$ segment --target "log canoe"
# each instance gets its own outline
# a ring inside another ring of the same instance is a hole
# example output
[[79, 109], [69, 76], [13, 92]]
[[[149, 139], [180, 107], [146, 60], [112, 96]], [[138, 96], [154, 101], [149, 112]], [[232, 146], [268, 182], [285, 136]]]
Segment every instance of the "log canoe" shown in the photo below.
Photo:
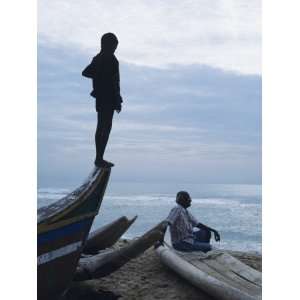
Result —
[[147, 232], [142, 236], [132, 241], [127, 245], [119, 249], [107, 249], [94, 256], [82, 258], [79, 261], [75, 275], [74, 281], [80, 281], [100, 278], [108, 275], [112, 273], [120, 268], [125, 264], [131, 260], [137, 257], [149, 248], [159, 241], [163, 239], [165, 232], [165, 224], [166, 223], [162, 222]]
[[83, 252], [85, 254], [95, 254], [99, 251], [110, 247], [114, 245], [119, 239], [128, 229], [134, 222], [136, 220], [137, 216], [130, 220], [126, 216], [122, 216], [116, 220], [90, 233], [86, 242]]

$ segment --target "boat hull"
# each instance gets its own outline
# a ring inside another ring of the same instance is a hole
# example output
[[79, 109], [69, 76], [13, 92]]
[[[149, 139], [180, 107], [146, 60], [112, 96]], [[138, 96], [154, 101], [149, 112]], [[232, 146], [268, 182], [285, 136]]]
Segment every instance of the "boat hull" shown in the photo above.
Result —
[[86, 239], [94, 219], [92, 218], [86, 220], [68, 225], [61, 228], [50, 231], [38, 238], [38, 270], [37, 275], [38, 299], [56, 299], [62, 294], [72, 279]]
[[52, 300], [57, 299], [66, 291], [74, 276], [78, 261], [85, 245], [93, 221], [99, 210], [108, 181], [110, 173], [110, 169], [102, 170], [98, 169], [93, 171], [92, 175], [88, 179], [82, 186], [62, 199], [50, 205], [39, 210], [38, 213], [37, 260], [37, 295], [39, 300]]

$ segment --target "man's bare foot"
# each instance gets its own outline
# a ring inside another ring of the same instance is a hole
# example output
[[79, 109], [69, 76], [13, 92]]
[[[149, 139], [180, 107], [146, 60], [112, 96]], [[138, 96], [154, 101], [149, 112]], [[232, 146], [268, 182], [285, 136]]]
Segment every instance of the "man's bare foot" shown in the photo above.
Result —
[[103, 160], [96, 160], [95, 162], [95, 166], [99, 167], [100, 168], [109, 168], [114, 166], [114, 164], [113, 163], [102, 159]]

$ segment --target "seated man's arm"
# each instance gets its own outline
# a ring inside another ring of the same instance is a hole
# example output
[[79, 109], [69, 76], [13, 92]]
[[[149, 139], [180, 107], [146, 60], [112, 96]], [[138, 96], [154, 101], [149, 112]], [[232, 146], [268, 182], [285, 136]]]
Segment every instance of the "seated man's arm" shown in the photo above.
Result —
[[191, 224], [192, 222], [193, 227], [197, 227], [197, 228], [210, 231], [214, 233], [215, 239], [217, 241], [221, 240], [220, 239], [220, 236], [218, 232], [214, 229], [207, 226], [201, 223], [190, 213], [189, 213]]
[[214, 233], [215, 239], [216, 241], [220, 241], [220, 236], [218, 232], [218, 231], [203, 224], [199, 222], [195, 227], [199, 227], [197, 228], [202, 229], [210, 231]]

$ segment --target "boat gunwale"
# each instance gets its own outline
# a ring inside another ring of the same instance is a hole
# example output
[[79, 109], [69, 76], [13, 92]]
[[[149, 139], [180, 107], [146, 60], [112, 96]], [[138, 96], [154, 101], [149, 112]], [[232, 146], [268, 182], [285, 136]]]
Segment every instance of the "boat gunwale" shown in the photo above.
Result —
[[[59, 222], [58, 220], [80, 205], [87, 200], [90, 195], [94, 192], [98, 184], [103, 178], [108, 171], [108, 177], [110, 174], [110, 169], [102, 169], [98, 168], [92, 171], [93, 175], [88, 177], [82, 185], [71, 192], [67, 195], [53, 203], [47, 206], [41, 207], [38, 211], [38, 223], [37, 221], [38, 229], [38, 233], [44, 230], [38, 228], [44, 225], [48, 227], [50, 225], [50, 227], [56, 228], [60, 226], [69, 224], [68, 220], [63, 220], [63, 222]], [[94, 213], [86, 214], [86, 216], [82, 215], [84, 219], [86, 217], [94, 216], [98, 213]], [[58, 206], [52, 211], [47, 214], [46, 210], [54, 206]], [[70, 219], [70, 223], [71, 222], [77, 221], [83, 218], [75, 218]], [[108, 182], [108, 179], [102, 191], [102, 198]], [[74, 193], [79, 190], [81, 192], [78, 195], [74, 196]], [[47, 224], [51, 222], [56, 222], [58, 223], [53, 225]], [[44, 215], [39, 215], [39, 211], [43, 211]]]

